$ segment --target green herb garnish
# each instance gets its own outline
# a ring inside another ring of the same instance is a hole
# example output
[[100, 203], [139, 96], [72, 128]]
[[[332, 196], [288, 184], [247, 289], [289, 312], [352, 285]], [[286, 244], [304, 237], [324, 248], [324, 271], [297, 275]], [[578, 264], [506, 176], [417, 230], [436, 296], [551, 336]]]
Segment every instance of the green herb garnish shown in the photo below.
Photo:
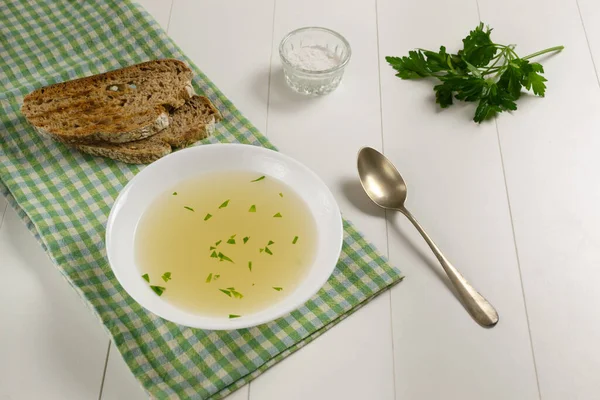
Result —
[[219, 291], [223, 292], [225, 294], [230, 297], [232, 297], [231, 292], [229, 290], [223, 289], [219, 289]]
[[275, 243], [276, 242], [274, 242], [270, 240], [267, 245], [271, 245]]
[[215, 276], [214, 274], [213, 280], [216, 281], [221, 277], [219, 276], [221, 275], [217, 274]]
[[235, 238], [236, 234], [235, 234], [231, 236], [227, 241], [228, 244], [236, 244]]
[[225, 201], [219, 206], [219, 210], [220, 209], [227, 207], [230, 201], [229, 199]]
[[277, 213], [272, 217], [277, 218], [281, 218], [282, 216], [279, 212]]
[[204, 219], [204, 221], [205, 221], [209, 220], [212, 216], [210, 213], [207, 213]]
[[298, 240], [298, 236], [295, 236], [292, 242], [292, 244], [296, 244], [296, 243]]
[[270, 255], [274, 255], [273, 254], [269, 248], [267, 247], [266, 246], [264, 250], [265, 252], [266, 253]]
[[210, 246], [209, 250], [215, 250], [216, 248], [217, 247], [211, 246]]
[[172, 195], [175, 195], [173, 196], [177, 195], [177, 192], [173, 192]]
[[184, 208], [193, 212], [194, 212], [194, 209], [190, 207], [186, 206], [184, 206]]
[[250, 260], [248, 263], [248, 267], [251, 272], [252, 270], [252, 263]]
[[162, 275], [162, 279], [166, 282], [167, 282], [172, 279], [171, 276], [171, 272], [166, 272]]
[[229, 317], [230, 319], [242, 317], [240, 315], [230, 314], [229, 313]]
[[280, 191], [279, 196], [283, 198], [283, 196], [284, 198], [283, 193], [281, 193]]
[[213, 250], [213, 251], [210, 256], [212, 258], [218, 258], [218, 256], [216, 252], [216, 251]]
[[284, 289], [281, 287], [273, 287], [274, 290], [278, 291], [282, 291]]
[[260, 248], [259, 251], [261, 254], [264, 250], [264, 248]]
[[210, 283], [213, 277], [213, 274], [211, 273], [207, 276], [206, 281], [206, 283]]
[[501, 112], [517, 109], [516, 101], [520, 96], [523, 87], [541, 97], [545, 96], [546, 80], [541, 74], [545, 71], [540, 63], [531, 63], [527, 60], [547, 53], [561, 51], [564, 47], [558, 46], [545, 49], [520, 58], [514, 50], [515, 46], [496, 44], [490, 39], [491, 29], [480, 23], [463, 41], [463, 49], [456, 54], [448, 54], [445, 47], [441, 46], [439, 52], [418, 49], [411, 52], [406, 57], [386, 57], [386, 61], [399, 73], [395, 74], [402, 79], [416, 79], [424, 77], [434, 77], [442, 82], [434, 87], [436, 102], [444, 109], [453, 104], [453, 99], [478, 103], [473, 120], [479, 123]]
[[257, 182], [265, 179], [265, 176], [262, 176], [256, 179], [251, 181], [252, 182]]
[[256, 212], [256, 207], [255, 205], [251, 205], [250, 209], [249, 207], [249, 212]]
[[234, 298], [240, 299], [244, 297], [240, 292], [236, 291], [234, 287], [230, 287], [226, 289], [232, 294]]
[[251, 237], [244, 237], [243, 239], [243, 243], [246, 244], [247, 242], [250, 238]]
[[155, 286], [151, 285], [150, 288], [159, 296], [161, 296], [166, 289], [165, 287], [157, 286]]
[[216, 242], [215, 245], [217, 248], [218, 246], [222, 241], [223, 240], [221, 240], [220, 240]]
[[148, 282], [149, 284], [150, 280], [149, 276], [146, 272], [146, 274], [142, 275], [142, 278]]
[[224, 253], [219, 252], [218, 255], [218, 259], [219, 257], [220, 261], [228, 261], [234, 263], [233, 260], [223, 254]]

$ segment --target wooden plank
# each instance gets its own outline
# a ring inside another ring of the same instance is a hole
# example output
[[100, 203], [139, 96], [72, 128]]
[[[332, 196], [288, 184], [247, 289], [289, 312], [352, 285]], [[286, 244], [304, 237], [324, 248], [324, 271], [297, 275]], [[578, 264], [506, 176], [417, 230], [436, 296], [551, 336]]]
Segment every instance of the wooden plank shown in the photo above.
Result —
[[[369, 202], [359, 185], [356, 172], [356, 155], [360, 147], [366, 145], [381, 148], [381, 134], [379, 102], [375, 6], [373, 2], [335, 0], [326, 2], [314, 0], [300, 1], [277, 1], [274, 32], [268, 127], [268, 135], [281, 150], [309, 166], [329, 185], [345, 216], [353, 220], [360, 230], [384, 252], [387, 246], [383, 213]], [[382, 400], [394, 398], [389, 293], [385, 294], [298, 352], [264, 374], [251, 384], [250, 399], [303, 399], [314, 398], [375, 399]], [[321, 97], [306, 97], [293, 92], [285, 85], [278, 52], [279, 41], [291, 30], [310, 25], [323, 26], [339, 32], [351, 42], [353, 54], [340, 87], [329, 95]]]
[[596, 76], [600, 85], [600, 80], [598, 70], [600, 63], [600, 2], [593, 0], [577, 0], [580, 16], [585, 29], [585, 33], [589, 48], [593, 59]]
[[137, 3], [142, 5], [155, 19], [159, 23], [163, 29], [167, 30], [169, 26], [169, 20], [171, 12], [171, 8], [174, 0], [133, 0]]
[[0, 196], [0, 227], [1, 229], [3, 219], [7, 208], [8, 208], [8, 203], [4, 196], [1, 193]]
[[538, 395], [525, 311], [495, 126], [493, 122], [479, 125], [472, 122], [474, 106], [458, 104], [447, 110], [440, 110], [434, 101], [433, 81], [400, 81], [383, 56], [402, 56], [415, 47], [436, 49], [445, 44], [451, 52], [458, 50], [462, 39], [478, 22], [477, 3], [465, 0], [446, 2], [427, 0], [408, 5], [391, 0], [380, 0], [378, 4], [384, 139], [385, 153], [396, 165], [408, 183], [407, 207], [416, 216], [452, 262], [497, 309], [500, 315], [500, 323], [490, 331], [479, 327], [456, 300], [436, 259], [412, 225], [402, 215], [389, 213], [390, 259], [406, 269], [407, 281], [393, 290], [392, 297], [397, 399], [455, 398], [466, 399], [536, 399]]
[[0, 270], [4, 279], [0, 296], [0, 314], [3, 320], [0, 334], [0, 399], [97, 399], [103, 371], [108, 340], [100, 324], [61, 276], [13, 209], [8, 207], [0, 232]]
[[[576, 2], [569, 0], [531, 0], [527, 2], [508, 0], [500, 3], [490, 0], [479, 0], [482, 18], [495, 28], [495, 41], [517, 43], [518, 53], [524, 55], [547, 47], [563, 44], [566, 48], [562, 54], [542, 59], [546, 72], [548, 90], [545, 99], [525, 98], [514, 116], [504, 116], [498, 119], [498, 124], [516, 238], [538, 371], [542, 399], [597, 398], [600, 388], [597, 372], [600, 368], [600, 348], [596, 345], [600, 332], [600, 322], [595, 311], [600, 305], [600, 296], [597, 288], [600, 283], [600, 211], [600, 187], [597, 183], [597, 173], [600, 169], [598, 154], [600, 147], [600, 92]], [[598, 24], [599, 20], [591, 20], [589, 25]]]
[[[268, 67], [271, 54], [271, 40], [273, 16], [273, 0], [265, 0], [250, 2], [239, 1], [223, 2], [215, 0], [199, 2], [191, 0], [176, 0], [172, 3], [151, 0], [138, 1], [160, 22], [165, 16], [170, 14], [170, 20], [166, 24], [169, 28], [168, 33], [209, 78], [213, 80], [257, 127], [264, 131], [266, 127], [268, 79]], [[124, 363], [114, 346], [108, 362], [104, 387], [103, 399], [128, 399], [145, 398], [145, 394]], [[247, 398], [248, 388], [244, 387], [230, 396], [231, 400]]]
[[225, 94], [259, 130], [265, 132], [266, 120], [269, 65], [273, 19], [274, 0], [258, 0], [254, 1], [234, 0], [229, 1], [209, 0], [199, 2], [192, 0], [175, 0], [172, 12], [169, 34], [183, 50], [196, 64]]

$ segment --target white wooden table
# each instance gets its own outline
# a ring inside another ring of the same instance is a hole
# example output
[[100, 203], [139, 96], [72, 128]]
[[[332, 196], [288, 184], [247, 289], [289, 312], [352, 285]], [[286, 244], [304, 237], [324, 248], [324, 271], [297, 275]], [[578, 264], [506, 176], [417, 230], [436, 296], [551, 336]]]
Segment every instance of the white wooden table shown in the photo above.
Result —
[[[387, 399], [600, 399], [600, 139], [600, 89], [596, 64], [600, 66], [600, 3], [596, 0], [366, 0], [139, 0], [191, 58], [278, 148], [310, 166], [328, 183], [346, 215], [408, 275], [405, 281], [230, 397], [235, 400]], [[56, 270], [5, 200], [0, 197], [0, 318], [0, 400], [142, 399], [146, 397], [99, 325]], [[493, 37], [500, 43], [517, 43], [521, 55], [559, 44], [567, 46], [562, 54], [544, 60], [549, 87], [546, 99], [522, 98], [517, 112], [477, 126], [470, 121], [474, 108], [457, 106], [442, 112], [435, 107], [430, 83], [400, 81], [384, 60], [385, 55], [404, 55], [412, 47], [455, 46], [480, 19], [494, 27]], [[486, 331], [475, 324], [453, 297], [432, 255], [414, 229], [399, 215], [385, 214], [369, 203], [358, 187], [355, 170], [356, 150], [366, 145], [384, 150], [409, 182], [409, 206], [453, 262], [497, 308], [502, 318], [496, 328]], [[303, 98], [286, 89], [276, 46], [288, 31], [306, 25], [326, 26], [344, 34], [351, 44], [353, 56], [341, 87], [324, 98]]]

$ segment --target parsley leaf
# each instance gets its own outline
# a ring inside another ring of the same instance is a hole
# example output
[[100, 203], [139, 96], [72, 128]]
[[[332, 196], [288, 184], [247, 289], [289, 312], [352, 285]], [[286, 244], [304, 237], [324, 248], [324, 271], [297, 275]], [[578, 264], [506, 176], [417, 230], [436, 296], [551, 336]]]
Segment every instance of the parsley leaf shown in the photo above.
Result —
[[409, 51], [409, 55], [404, 57], [386, 57], [386, 61], [395, 69], [399, 72], [395, 75], [403, 79], [413, 79], [430, 76], [432, 71], [428, 68], [426, 59], [421, 51]]
[[165, 290], [167, 288], [159, 286], [155, 286], [151, 285], [150, 288], [159, 296], [161, 296]]
[[[515, 60], [507, 64], [506, 69], [502, 74], [499, 79], [497, 83], [498, 87], [503, 90], [509, 93], [516, 99], [520, 98], [521, 92], [523, 73], [523, 71], [521, 67], [521, 63]], [[522, 60], [526, 63], [528, 61]]]
[[462, 58], [466, 62], [476, 67], [482, 67], [487, 65], [494, 57], [497, 53], [498, 49], [491, 39], [490, 34], [492, 30], [488, 27], [484, 29], [484, 25], [482, 21], [474, 30], [470, 32], [468, 36], [462, 40], [464, 48], [458, 52], [458, 56]]
[[546, 86], [544, 83], [548, 80], [541, 75], [544, 71], [542, 65], [538, 63], [533, 63], [522, 66], [524, 73], [521, 83], [529, 90], [533, 90], [534, 94], [544, 98]]
[[494, 83], [490, 83], [482, 92], [481, 99], [476, 110], [474, 120], [476, 122], [480, 122], [500, 112], [510, 110], [516, 110], [517, 108], [514, 98], [511, 94], [501, 89]]
[[220, 251], [217, 255], [220, 261], [228, 261], [234, 263], [232, 259], [231, 259], [222, 253]]

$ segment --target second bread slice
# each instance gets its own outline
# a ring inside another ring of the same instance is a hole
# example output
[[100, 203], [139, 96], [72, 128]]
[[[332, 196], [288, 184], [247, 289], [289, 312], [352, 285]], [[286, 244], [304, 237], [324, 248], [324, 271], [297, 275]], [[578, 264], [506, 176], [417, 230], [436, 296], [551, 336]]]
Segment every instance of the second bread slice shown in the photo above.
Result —
[[201, 96], [194, 96], [169, 116], [169, 126], [152, 137], [132, 142], [119, 144], [109, 143], [78, 145], [73, 145], [77, 149], [85, 153], [109, 158], [127, 163], [138, 164], [145, 164], [150, 163], [172, 152], [173, 147], [184, 147], [209, 136], [214, 129], [214, 124], [222, 119], [221, 115], [208, 98]]

